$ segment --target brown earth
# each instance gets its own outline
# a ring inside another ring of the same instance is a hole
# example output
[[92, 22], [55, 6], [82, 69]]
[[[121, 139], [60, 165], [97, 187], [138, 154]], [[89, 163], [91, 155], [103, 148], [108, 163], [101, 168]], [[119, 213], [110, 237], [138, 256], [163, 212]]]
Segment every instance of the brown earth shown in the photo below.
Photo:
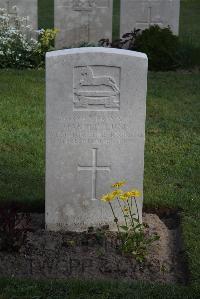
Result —
[[84, 232], [85, 233], [59, 232], [47, 232], [44, 228], [44, 214], [22, 214], [14, 228], [7, 228], [4, 232], [0, 234], [0, 277], [32, 278], [36, 279], [55, 278], [62, 279], [66, 278], [93, 279], [106, 279], [135, 280], [144, 280], [153, 282], [176, 283], [186, 284], [188, 279], [187, 274], [187, 269], [181, 242], [180, 222], [178, 217], [174, 212], [160, 215], [144, 213], [143, 220], [147, 225], [147, 235], [157, 234], [161, 237], [149, 247], [149, 253], [145, 262], [141, 263], [137, 262], [133, 257], [122, 255], [119, 249], [119, 243], [115, 233], [104, 230]]

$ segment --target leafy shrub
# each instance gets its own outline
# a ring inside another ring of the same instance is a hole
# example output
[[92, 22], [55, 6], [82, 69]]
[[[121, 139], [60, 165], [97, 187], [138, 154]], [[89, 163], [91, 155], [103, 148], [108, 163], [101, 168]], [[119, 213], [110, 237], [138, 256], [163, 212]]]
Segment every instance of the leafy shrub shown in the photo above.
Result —
[[91, 42], [83, 42], [85, 41], [81, 42], [79, 45], [79, 48], [86, 47], [97, 47], [97, 45], [95, 43]]
[[39, 59], [37, 65], [40, 63], [40, 64], [44, 64], [45, 58], [45, 56], [46, 52], [54, 50], [54, 42], [56, 35], [58, 31], [58, 29], [45, 29], [47, 30], [42, 29], [38, 31], [39, 36], [38, 38], [39, 42], [38, 44], [38, 48], [36, 52]]
[[157, 25], [155, 25], [141, 32], [141, 34], [137, 35], [135, 39], [133, 44], [131, 44], [131, 49], [142, 52], [146, 53], [149, 59], [149, 68], [156, 71], [161, 70], [165, 71], [168, 70], [176, 69], [179, 64], [177, 56], [177, 52], [179, 44], [178, 37], [173, 34], [170, 28], [161, 28]]
[[121, 39], [116, 40], [112, 42], [106, 39], [99, 40], [100, 46], [111, 47], [132, 50], [142, 52], [147, 54], [149, 61], [149, 70], [163, 71], [176, 69], [181, 64], [178, 58], [179, 40], [177, 36], [173, 35], [172, 31], [168, 28], [160, 28], [157, 24], [142, 31], [139, 29], [135, 29], [132, 31], [124, 34]]
[[[0, 68], [32, 68], [44, 64], [44, 57], [46, 52], [52, 48], [52, 42], [54, 39], [57, 31], [48, 29], [35, 32], [32, 27], [28, 23], [28, 17], [22, 17], [16, 16], [14, 17], [8, 13], [6, 9], [0, 9]], [[36, 38], [38, 35], [38, 41]]]
[[103, 39], [99, 40], [99, 46], [105, 47], [109, 47], [123, 49], [123, 48], [131, 50], [133, 50], [134, 40], [135, 42], [136, 37], [140, 32], [142, 30], [138, 29], [134, 29], [134, 30], [128, 33], [125, 33], [122, 37], [122, 38], [114, 40], [111, 43], [109, 39]]

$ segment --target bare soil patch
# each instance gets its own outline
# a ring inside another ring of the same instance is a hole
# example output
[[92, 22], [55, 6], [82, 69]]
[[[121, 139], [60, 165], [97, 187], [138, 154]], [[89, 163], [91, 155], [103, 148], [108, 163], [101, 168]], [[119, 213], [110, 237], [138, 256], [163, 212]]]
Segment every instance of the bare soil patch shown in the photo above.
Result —
[[171, 213], [160, 213], [160, 215], [149, 213], [144, 213], [143, 221], [147, 224], [147, 234], [157, 234], [161, 237], [151, 245], [149, 249], [149, 255], [144, 263], [139, 263], [132, 257], [121, 254], [119, 247], [119, 241], [116, 236], [116, 233], [108, 231], [105, 227], [95, 231], [91, 229], [87, 232], [80, 233], [64, 232], [49, 232], [45, 231], [44, 222], [44, 214], [29, 213], [17, 214], [17, 220], [9, 222], [4, 219], [6, 214], [0, 211], [0, 216], [1, 228], [4, 224], [5, 230], [0, 232], [0, 277], [32, 278], [37, 279], [61, 279], [68, 278], [91, 279], [116, 279], [132, 281], [133, 280], [141, 280], [157, 282], [186, 284], [188, 280], [187, 265], [184, 255], [181, 239], [180, 223], [178, 215], [175, 212]]

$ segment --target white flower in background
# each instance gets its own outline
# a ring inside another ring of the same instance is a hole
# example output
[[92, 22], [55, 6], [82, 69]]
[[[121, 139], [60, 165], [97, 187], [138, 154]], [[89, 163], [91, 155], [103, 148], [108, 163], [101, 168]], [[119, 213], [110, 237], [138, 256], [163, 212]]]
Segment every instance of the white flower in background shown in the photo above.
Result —
[[36, 33], [41, 34], [45, 32], [45, 30], [43, 29], [38, 29], [40, 30], [35, 30]]
[[[29, 17], [21, 17], [17, 15], [18, 8], [16, 7], [12, 9], [17, 13], [11, 14], [5, 9], [0, 9], [0, 68], [5, 68], [10, 67], [19, 68], [39, 66], [43, 66], [44, 64], [45, 53], [48, 51], [53, 49], [53, 42], [56, 35], [58, 31], [57, 29], [46, 29], [48, 30], [41, 29], [36, 31], [32, 27], [29, 22]], [[38, 37], [38, 40], [35, 38]]]
[[5, 9], [0, 9], [0, 67], [20, 67], [24, 65], [29, 66], [27, 67], [32, 67], [31, 57], [35, 54], [41, 44], [33, 37], [37, 35], [36, 34], [32, 27], [28, 22], [29, 18], [27, 17], [19, 17], [17, 14], [17, 8], [16, 6], [12, 8], [16, 12], [16, 16], [10, 13]]

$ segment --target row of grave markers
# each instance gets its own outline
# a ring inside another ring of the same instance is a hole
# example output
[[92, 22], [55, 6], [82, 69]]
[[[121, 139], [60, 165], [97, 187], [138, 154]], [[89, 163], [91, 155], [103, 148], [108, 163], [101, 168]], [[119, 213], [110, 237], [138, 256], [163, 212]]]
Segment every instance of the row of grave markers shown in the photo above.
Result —
[[[47, 52], [46, 59], [46, 169], [45, 200], [46, 229], [56, 231], [60, 230], [83, 231], [92, 226], [96, 227], [107, 225], [112, 229], [115, 224], [107, 204], [100, 201], [101, 195], [110, 191], [110, 185], [116, 181], [126, 180], [128, 189], [134, 187], [143, 192], [144, 153], [147, 80], [148, 61], [145, 54], [132, 51], [109, 48], [87, 47]], [[82, 7], [76, 6], [79, 2], [65, 1], [69, 6], [61, 12], [68, 11], [69, 7], [76, 13], [94, 14], [92, 18], [105, 15], [111, 0], [100, 0], [88, 1], [89, 9], [86, 2], [82, 0]], [[118, 203], [113, 202], [117, 218], [121, 224], [123, 219]], [[144, 9], [147, 13], [149, 22], [151, 24], [153, 8], [144, 5]], [[142, 213], [143, 197], [138, 200], [138, 209], [140, 220], [142, 220]], [[94, 3], [96, 8], [101, 13], [93, 12]], [[22, 0], [17, 2], [19, 9]], [[25, 0], [31, 4], [34, 0]], [[24, 11], [29, 6], [23, 6]]]
[[[105, 38], [112, 39], [113, 0], [54, 0], [54, 27], [59, 29], [55, 44], [57, 49], [72, 46], [76, 46], [83, 42], [92, 42], [97, 43], [100, 39]], [[179, 28], [180, 0], [121, 0], [120, 15], [120, 35], [129, 32], [135, 28], [143, 29], [147, 28], [151, 25], [157, 24], [161, 27], [165, 27], [170, 26], [174, 34], [178, 34]], [[0, 7], [7, 7], [9, 12], [12, 14], [17, 14], [20, 16], [29, 16], [31, 25], [34, 29], [38, 29], [37, 22], [38, 17], [37, 0], [0, 0]], [[17, 5], [18, 10], [13, 10], [13, 5]]]
[[[112, 27], [113, 5], [113, 0], [76, 0], [78, 1], [55, 0], [54, 17], [55, 27], [61, 30], [57, 37], [56, 42], [57, 47], [61, 48], [70, 44], [76, 45], [82, 41], [89, 42], [98, 42], [101, 38], [112, 39]], [[161, 27], [165, 27], [170, 26], [174, 34], [178, 34], [179, 28], [179, 22], [180, 0], [121, 0], [120, 17], [120, 35], [129, 32], [135, 28], [143, 29], [147, 28], [151, 25], [157, 24]]]

